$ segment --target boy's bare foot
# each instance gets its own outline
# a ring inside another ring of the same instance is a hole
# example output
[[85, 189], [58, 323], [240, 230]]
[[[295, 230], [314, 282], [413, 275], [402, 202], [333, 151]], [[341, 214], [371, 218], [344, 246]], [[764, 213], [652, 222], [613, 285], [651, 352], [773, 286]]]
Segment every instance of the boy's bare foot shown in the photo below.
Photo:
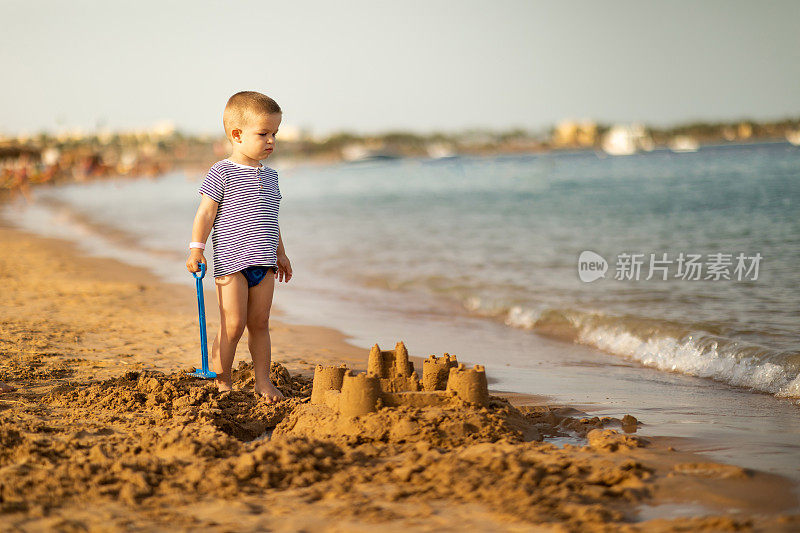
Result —
[[267, 382], [267, 385], [263, 389], [257, 386], [255, 388], [255, 393], [268, 400], [268, 403], [276, 403], [280, 401], [285, 399], [285, 398], [281, 391], [270, 382]]
[[16, 388], [1, 381], [0, 382], [0, 393], [12, 392], [16, 390]]
[[231, 384], [219, 379], [215, 379], [214, 381], [217, 386], [218, 391], [221, 392], [231, 391], [232, 390], [232, 386]]

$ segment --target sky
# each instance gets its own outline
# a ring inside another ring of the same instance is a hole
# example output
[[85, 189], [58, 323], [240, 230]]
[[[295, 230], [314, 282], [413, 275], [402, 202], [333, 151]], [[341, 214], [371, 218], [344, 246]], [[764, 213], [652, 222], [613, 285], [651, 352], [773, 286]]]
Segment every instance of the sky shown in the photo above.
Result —
[[186, 133], [221, 133], [221, 114], [228, 97], [239, 90], [255, 90], [273, 97], [283, 109], [283, 123], [319, 134], [341, 131], [372, 133], [401, 130], [421, 133], [470, 129], [543, 131], [561, 119], [590, 119], [605, 123], [640, 121], [663, 126], [701, 120], [775, 119], [800, 116], [800, 1], [551, 1], [364, 1], [138, 0], [134, 2], [70, 0], [0, 0], [0, 64], [4, 76], [0, 88], [0, 133], [27, 133], [78, 128], [135, 129], [168, 119]]

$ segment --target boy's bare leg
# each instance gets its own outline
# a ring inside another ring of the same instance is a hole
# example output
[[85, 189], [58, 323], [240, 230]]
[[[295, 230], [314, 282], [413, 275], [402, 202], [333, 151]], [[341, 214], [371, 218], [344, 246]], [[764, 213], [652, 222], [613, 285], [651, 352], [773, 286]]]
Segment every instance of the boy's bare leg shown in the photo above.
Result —
[[249, 289], [249, 293], [247, 313], [248, 347], [254, 364], [255, 386], [255, 392], [273, 402], [277, 402], [284, 398], [283, 394], [274, 385], [269, 378], [269, 370], [271, 362], [271, 344], [269, 330], [269, 318], [273, 296], [275, 279], [273, 275], [268, 274], [259, 284]]
[[245, 277], [240, 272], [227, 276], [215, 277], [215, 282], [220, 312], [220, 327], [212, 345], [212, 368], [217, 374], [216, 383], [220, 391], [231, 390], [231, 372], [237, 345], [246, 325], [248, 293], [248, 285]]

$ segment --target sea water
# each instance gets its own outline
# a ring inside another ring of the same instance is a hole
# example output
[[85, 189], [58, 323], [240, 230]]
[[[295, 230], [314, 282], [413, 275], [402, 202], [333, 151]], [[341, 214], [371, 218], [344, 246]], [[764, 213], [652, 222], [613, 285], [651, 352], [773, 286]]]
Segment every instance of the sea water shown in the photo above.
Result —
[[[556, 401], [580, 404], [600, 415], [634, 414], [646, 423], [642, 433], [696, 437], [696, 448], [736, 463], [800, 476], [800, 334], [800, 148], [784, 143], [705, 147], [694, 153], [653, 152], [621, 157], [584, 152], [488, 157], [459, 157], [436, 160], [405, 159], [320, 166], [274, 164], [280, 174], [282, 235], [294, 268], [293, 282], [278, 286], [275, 302], [289, 320], [337, 327], [364, 348], [377, 341], [387, 348], [402, 338], [414, 354], [453, 352], [462, 360], [485, 363], [494, 389], [549, 395]], [[6, 207], [6, 217], [41, 233], [80, 240], [86, 249], [148, 267], [165, 280], [191, 283], [183, 265], [202, 174], [171, 173], [156, 180], [114, 180], [36, 190], [34, 202]]]

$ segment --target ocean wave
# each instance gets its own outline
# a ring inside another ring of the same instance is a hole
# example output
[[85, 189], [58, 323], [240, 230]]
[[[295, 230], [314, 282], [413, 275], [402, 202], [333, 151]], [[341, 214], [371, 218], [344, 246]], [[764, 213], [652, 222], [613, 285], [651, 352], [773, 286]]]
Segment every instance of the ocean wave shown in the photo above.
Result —
[[708, 324], [687, 324], [670, 321], [628, 316], [615, 316], [596, 311], [585, 311], [569, 309], [534, 309], [521, 306], [510, 306], [502, 310], [497, 303], [482, 305], [480, 299], [472, 298], [464, 306], [476, 313], [501, 319], [510, 327], [532, 330], [548, 336], [595, 347], [605, 352], [632, 360], [656, 369], [712, 379], [733, 385], [788, 398], [800, 398], [800, 353], [779, 351], [724, 337], [718, 327]]

